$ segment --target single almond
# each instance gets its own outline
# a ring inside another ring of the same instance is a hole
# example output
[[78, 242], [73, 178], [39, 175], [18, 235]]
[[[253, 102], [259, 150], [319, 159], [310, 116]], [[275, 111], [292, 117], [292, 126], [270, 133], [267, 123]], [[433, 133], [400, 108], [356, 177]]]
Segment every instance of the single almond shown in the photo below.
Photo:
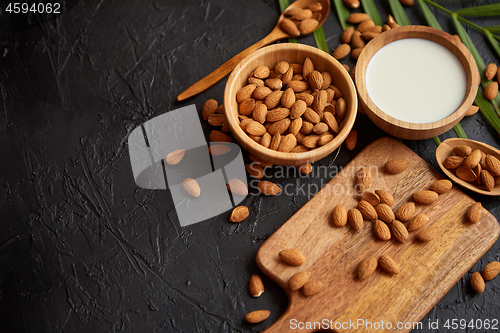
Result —
[[346, 226], [348, 218], [347, 216], [347, 212], [345, 209], [341, 204], [337, 204], [334, 209], [333, 212], [333, 224], [338, 227]]
[[370, 168], [366, 167], [362, 167], [357, 173], [356, 178], [356, 184], [363, 187], [361, 190], [365, 190], [369, 188], [371, 186], [373, 179], [372, 172], [371, 174]]
[[253, 75], [255, 77], [261, 79], [265, 79], [270, 76], [270, 71], [269, 67], [265, 66], [266, 65], [261, 65], [254, 70]]
[[217, 101], [213, 99], [208, 99], [204, 104], [202, 110], [202, 115], [204, 120], [208, 120], [208, 118], [211, 114], [215, 113], [216, 108], [217, 110], [218, 105]]
[[495, 156], [488, 154], [487, 154], [485, 158], [485, 165], [486, 169], [490, 172], [492, 176], [496, 177], [500, 176], [500, 160], [495, 157]]
[[306, 282], [302, 288], [302, 291], [305, 296], [310, 296], [315, 294], [322, 290], [324, 286], [322, 282], [318, 280], [310, 280]]
[[282, 138], [280, 133], [276, 133], [272, 138], [272, 139], [270, 143], [269, 149], [276, 151], [278, 151], [278, 149], [280, 145]]
[[431, 190], [439, 194], [443, 194], [448, 192], [451, 190], [452, 186], [452, 182], [446, 179], [441, 179], [431, 184], [430, 189]]
[[313, 91], [314, 90], [319, 90], [322, 88], [323, 82], [323, 75], [318, 71], [314, 70], [308, 77], [310, 85]]
[[375, 26], [374, 20], [368, 19], [363, 21], [357, 26], [356, 30], [362, 33], [367, 29]]
[[312, 11], [308, 9], [302, 9], [292, 16], [292, 20], [296, 20], [299, 21], [312, 17]]
[[476, 223], [480, 220], [482, 213], [483, 208], [480, 202], [476, 202], [470, 206], [467, 211], [465, 215], [466, 220], [471, 223]]
[[293, 119], [297, 119], [301, 117], [305, 112], [307, 108], [307, 105], [305, 101], [298, 99], [300, 100], [296, 100], [291, 107], [290, 112], [290, 118]]
[[484, 74], [485, 79], [488, 80], [488, 81], [493, 79], [497, 73], [498, 68], [496, 64], [492, 63], [489, 63], [486, 68]]
[[277, 90], [275, 91], [274, 91], [265, 98], [264, 103], [268, 109], [269, 110], [270, 110], [278, 106], [281, 101], [281, 98], [284, 92], [285, 91]]
[[433, 239], [437, 236], [439, 229], [436, 227], [431, 227], [433, 226], [426, 228], [419, 231], [416, 235], [417, 240], [418, 240], [421, 242], [427, 242]]
[[327, 93], [325, 90], [322, 90], [318, 91], [314, 98], [313, 105], [312, 105], [315, 112], [319, 114], [320, 114], [323, 112], [327, 102]]
[[483, 185], [491, 192], [495, 186], [495, 180], [494, 178], [489, 171], [485, 170], [482, 170], [480, 173], [480, 178]]
[[271, 196], [279, 194], [281, 192], [281, 188], [277, 185], [269, 181], [260, 181], [257, 185], [260, 191], [260, 193], [269, 196]]
[[419, 229], [426, 225], [428, 223], [429, 219], [424, 213], [420, 213], [416, 215], [409, 221], [407, 228], [408, 231], [418, 230]]
[[450, 156], [446, 158], [443, 163], [444, 167], [448, 169], [455, 169], [461, 166], [462, 166], [463, 162], [464, 162], [464, 158], [460, 156]]
[[306, 120], [303, 120], [302, 125], [300, 132], [305, 135], [308, 135], [312, 133], [314, 126], [313, 124]]
[[289, 69], [290, 65], [288, 62], [284, 61], [281, 61], [277, 63], [274, 68], [275, 71], [280, 74], [284, 74]]
[[361, 48], [361, 49], [364, 48], [365, 44], [366, 44], [364, 40], [363, 40], [361, 36], [361, 32], [357, 31], [354, 31], [351, 38], [351, 42], [352, 46], [354, 49]]
[[409, 164], [409, 162], [404, 159], [392, 159], [394, 160], [389, 160], [385, 165], [385, 171], [390, 174], [396, 174], [400, 173], [404, 171], [408, 168]]
[[284, 136], [281, 141], [279, 145], [278, 151], [287, 153], [291, 151], [297, 144], [297, 140], [294, 134], [289, 134], [285, 136]]
[[484, 292], [485, 288], [485, 283], [483, 278], [479, 272], [474, 272], [471, 277], [471, 281], [470, 279], [472, 289], [476, 292], [479, 293], [480, 293]]
[[401, 206], [397, 211], [395, 217], [399, 220], [404, 222], [408, 221], [412, 218], [415, 213], [416, 207], [414, 202], [408, 202]]
[[[333, 79], [331, 72], [325, 71], [321, 72], [321, 73], [323, 77], [323, 84], [321, 88], [322, 89], [327, 90], [331, 83]], [[332, 98], [334, 97], [332, 94]], [[330, 101], [331, 103], [331, 98]], [[333, 93], [333, 90], [332, 91]]]
[[311, 4], [306, 8], [310, 9], [313, 12], [321, 11], [323, 8], [320, 2], [316, 2], [316, 3]]
[[374, 220], [378, 218], [378, 216], [377, 212], [373, 206], [368, 202], [364, 200], [360, 200], [357, 206], [357, 208], [361, 213], [364, 218], [368, 220]]
[[387, 191], [383, 190], [376, 190], [375, 192], [378, 196], [380, 199], [380, 203], [382, 203], [387, 205], [391, 208], [394, 203], [394, 200], [392, 195]]
[[179, 149], [169, 153], [166, 157], [166, 162], [170, 165], [175, 165], [179, 163], [183, 158], [185, 154], [186, 150], [184, 149]]
[[292, 275], [288, 281], [288, 286], [291, 291], [295, 291], [298, 290], [304, 286], [308, 281], [310, 277], [310, 272], [304, 271], [296, 273]]
[[195, 179], [190, 178], [186, 178], [182, 183], [182, 185], [185, 191], [190, 195], [194, 197], [199, 197], [201, 194], [201, 189], [198, 183]]
[[467, 111], [466, 110], [465, 116], [471, 116], [475, 114], [479, 111], [479, 107], [475, 105], [471, 105]]
[[389, 227], [382, 221], [378, 219], [376, 219], [374, 223], [374, 231], [377, 237], [382, 240], [389, 240], [391, 237], [391, 233]]
[[307, 175], [312, 172], [312, 165], [309, 163], [306, 164], [301, 166], [298, 166], [297, 168], [302, 175]]
[[303, 122], [302, 118], [292, 119], [289, 129], [289, 132], [294, 135], [297, 136], [297, 135], [302, 127]]
[[436, 192], [428, 190], [424, 190], [422, 191], [418, 191], [412, 194], [412, 197], [415, 202], [426, 205], [431, 204], [437, 200], [438, 199], [438, 195]]
[[306, 81], [301, 81], [293, 80], [289, 82], [288, 81], [287, 88], [291, 88], [295, 93], [299, 93], [309, 89], [309, 83]]
[[471, 153], [471, 154], [466, 157], [463, 163], [463, 166], [467, 168], [471, 169], [475, 168], [480, 161], [481, 159], [481, 150], [477, 149]]
[[249, 174], [253, 177], [257, 179], [259, 179], [263, 178], [265, 174], [263, 168], [259, 165], [256, 163], [245, 164], [245, 168]]
[[472, 149], [471, 147], [464, 145], [460, 145], [462, 146], [457, 146], [453, 149], [453, 153], [458, 156], [466, 157], [472, 153]]
[[320, 122], [321, 120], [319, 114], [312, 109], [308, 107], [307, 107], [303, 115], [305, 119], [313, 124], [316, 124]]
[[363, 217], [361, 213], [358, 209], [354, 208], [353, 208], [348, 211], [348, 220], [350, 224], [353, 229], [359, 232], [363, 227]]
[[246, 132], [251, 135], [260, 136], [262, 136], [265, 132], [266, 134], [266, 128], [260, 123], [256, 121], [250, 121], [246, 126]]
[[360, 7], [360, 1], [358, 0], [343, 0], [344, 4], [348, 7], [352, 9], [356, 9]]
[[[296, 99], [294, 91], [290, 88], [288, 88], [283, 94], [281, 98], [281, 105], [286, 108], [291, 109], [294, 104], [296, 101]], [[304, 110], [305, 112], [305, 108], [304, 106]]]
[[216, 130], [212, 130], [209, 136], [209, 140], [212, 142], [231, 142], [232, 140], [232, 138], [220, 131]]
[[364, 13], [352, 13], [348, 16], [347, 21], [351, 23], [356, 24], [360, 23], [366, 20], [370, 19], [370, 17], [368, 14]]
[[350, 52], [351, 50], [351, 48], [349, 44], [341, 44], [336, 48], [332, 54], [333, 57], [338, 60], [345, 58]]
[[320, 123], [315, 124], [313, 128], [313, 132], [316, 134], [321, 135], [327, 133], [329, 129], [327, 124], [323, 122], [318, 122]]
[[482, 272], [482, 277], [483, 275], [484, 280], [491, 280], [497, 276], [500, 272], [500, 262], [498, 261], [493, 261], [485, 266]]
[[298, 266], [302, 265], [305, 261], [306, 259], [302, 252], [300, 250], [294, 249], [286, 249], [279, 252], [279, 258], [284, 262], [290, 265], [294, 266]]
[[227, 189], [231, 191], [232, 193], [245, 196], [248, 195], [248, 189], [246, 185], [242, 180], [235, 178], [228, 180], [227, 187]]
[[357, 271], [357, 275], [360, 280], [363, 280], [370, 276], [376, 269], [378, 265], [378, 261], [375, 257], [370, 257], [365, 259], [358, 265]]
[[[302, 68], [302, 73], [304, 78], [308, 78], [308, 77], [314, 70], [314, 65], [312, 61], [309, 57], [306, 57], [306, 58], [304, 61]], [[299, 71], [295, 71], [294, 69], [294, 73], [299, 73]]]
[[[348, 135], [345, 140], [345, 145], [347, 149], [352, 151], [355, 147], [357, 142], [357, 131], [355, 130], [351, 130], [351, 131]], [[338, 107], [337, 109], [337, 113], [339, 111]], [[337, 102], [337, 106], [338, 104], [338, 103], [339, 99]]]
[[268, 310], [257, 310], [247, 314], [245, 317], [245, 321], [250, 324], [256, 324], [261, 322], [267, 319], [270, 315], [270, 311]]
[[227, 153], [231, 150], [231, 147], [227, 145], [221, 144], [212, 144], [209, 148], [209, 153], [213, 156], [219, 156], [223, 155]]
[[242, 103], [244, 100], [249, 98], [252, 96], [253, 92], [257, 87], [257, 85], [255, 84], [249, 84], [245, 86], [237, 93], [236, 98], [238, 103]]
[[379, 257], [378, 264], [383, 270], [390, 274], [398, 274], [400, 271], [398, 266], [394, 260], [394, 259], [387, 255], [381, 255], [383, 256]]
[[[267, 86], [263, 86], [261, 87], [257, 87], [254, 91], [252, 95], [254, 99], [262, 100], [266, 98], [266, 97], [274, 91]], [[276, 80], [274, 79], [267, 79], [270, 80]], [[278, 80], [281, 82], [279, 79]], [[267, 83], [267, 80], [266, 81]]]
[[289, 127], [291, 123], [291, 121], [289, 118], [285, 118], [272, 124], [267, 130], [268, 131], [270, 135], [274, 135], [277, 133], [283, 134]]
[[477, 176], [475, 172], [471, 169], [467, 167], [463, 166], [456, 168], [456, 176], [462, 180], [466, 181], [467, 182], [473, 182], [477, 180]]
[[399, 221], [395, 219], [391, 225], [392, 236], [399, 242], [402, 243], [407, 241], [409, 236], [407, 228]]
[[379, 219], [387, 223], [392, 223], [392, 222], [395, 218], [395, 216], [392, 210], [388, 205], [384, 204], [380, 204], [376, 206], [375, 205], [375, 209]]
[[325, 145], [334, 139], [334, 135], [330, 134], [330, 132], [325, 132], [327, 133], [322, 134], [319, 139], [317, 143], [318, 143], [318, 146], [322, 146]]
[[329, 112], [325, 112], [324, 115], [324, 121], [328, 127], [334, 134], [338, 134], [340, 130], [338, 123], [333, 114]]
[[266, 105], [263, 102], [262, 104], [256, 105], [254, 109], [253, 110], [252, 115], [254, 120], [262, 124], [266, 121], [267, 117], [268, 110]]
[[275, 122], [283, 119], [289, 116], [290, 112], [290, 110], [286, 108], [279, 107], [268, 111], [266, 116], [266, 120], [269, 122]]
[[226, 121], [226, 115], [224, 114], [220, 114], [214, 113], [208, 117], [208, 123], [213, 126], [222, 126]]
[[264, 291], [264, 286], [262, 280], [258, 275], [254, 274], [253, 274], [250, 279], [248, 287], [249, 293], [254, 297], [259, 297]]
[[352, 25], [351, 27], [347, 27], [342, 33], [340, 37], [341, 42], [343, 43], [350, 44], [352, 39], [352, 36], [355, 30], [355, 29]]
[[366, 191], [360, 196], [360, 200], [364, 200], [371, 204], [371, 205], [375, 207], [376, 206], [379, 204], [380, 204], [380, 197], [376, 194], [372, 192], [368, 191]]
[[498, 87], [499, 89], [498, 82], [492, 81], [494, 82], [490, 82], [484, 90], [484, 92], [483, 94], [486, 99], [491, 101], [492, 100], [495, 98], [498, 92]]

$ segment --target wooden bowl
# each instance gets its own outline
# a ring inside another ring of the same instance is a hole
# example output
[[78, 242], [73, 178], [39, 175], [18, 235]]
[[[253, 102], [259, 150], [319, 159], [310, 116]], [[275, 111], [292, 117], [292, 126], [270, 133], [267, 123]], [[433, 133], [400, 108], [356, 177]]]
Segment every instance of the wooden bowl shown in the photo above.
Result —
[[[474, 58], [466, 47], [449, 34], [440, 30], [424, 26], [413, 26], [404, 26], [384, 32], [368, 43], [360, 54], [356, 67], [355, 80], [360, 102], [360, 105], [369, 117], [379, 128], [392, 135], [400, 138], [414, 140], [430, 138], [441, 134], [449, 130], [461, 120], [474, 101], [480, 81], [480, 76]], [[449, 116], [441, 120], [428, 123], [413, 123], [399, 120], [389, 115], [376, 106], [368, 94], [365, 79], [367, 66], [374, 54], [384, 46], [394, 41], [400, 40], [407, 38], [418, 38], [430, 40], [444, 46], [453, 53], [457, 57], [464, 68], [467, 80], [466, 92], [465, 96], [457, 110]]]
[[[311, 46], [293, 43], [283, 43], [265, 47], [254, 52], [242, 60], [231, 73], [226, 84], [224, 95], [224, 103], [227, 120], [231, 131], [241, 146], [249, 152], [265, 161], [280, 165], [297, 166], [313, 162], [323, 158], [330, 154], [341, 145], [351, 130], [355, 120], [357, 111], [357, 98], [355, 86], [349, 74], [340, 63], [327, 53]], [[329, 71], [333, 78], [332, 84], [340, 89], [346, 102], [347, 108], [345, 117], [339, 125], [341, 131], [334, 139], [325, 145], [303, 153], [290, 153], [278, 152], [264, 147], [253, 140], [239, 127], [238, 106], [236, 95], [241, 88], [247, 84], [247, 79], [257, 66], [265, 65], [273, 69], [277, 62], [284, 61], [291, 63], [303, 63], [306, 57], [310, 57], [317, 71]]]

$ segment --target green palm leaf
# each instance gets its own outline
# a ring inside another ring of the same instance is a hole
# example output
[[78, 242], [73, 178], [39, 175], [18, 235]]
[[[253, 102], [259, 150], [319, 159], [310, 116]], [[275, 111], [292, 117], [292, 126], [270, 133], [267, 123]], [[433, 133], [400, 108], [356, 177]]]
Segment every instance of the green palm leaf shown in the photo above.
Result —
[[455, 11], [456, 14], [462, 16], [491, 16], [500, 15], [500, 4], [490, 4], [488, 5], [484, 5], [465, 8]]

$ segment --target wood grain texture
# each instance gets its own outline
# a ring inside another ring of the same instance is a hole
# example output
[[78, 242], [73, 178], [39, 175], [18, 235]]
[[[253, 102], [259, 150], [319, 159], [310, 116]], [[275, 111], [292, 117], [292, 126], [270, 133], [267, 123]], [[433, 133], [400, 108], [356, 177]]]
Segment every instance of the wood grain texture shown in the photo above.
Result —
[[464, 145], [470, 147], [474, 150], [479, 149], [486, 153], [494, 156], [500, 160], [500, 151], [497, 149], [487, 144], [473, 140], [456, 138], [452, 138], [446, 140], [440, 144], [436, 150], [436, 158], [439, 165], [443, 172], [452, 180], [461, 186], [477, 193], [490, 196], [500, 196], [500, 187], [498, 186], [494, 188], [491, 192], [487, 190], [486, 186], [475, 183], [469, 183], [462, 180], [457, 177], [453, 170], [450, 170], [444, 167], [443, 162], [448, 156], [453, 155], [453, 150], [455, 147]]
[[[262, 47], [270, 44], [278, 40], [291, 37], [280, 28], [281, 21], [286, 17], [282, 14], [273, 30], [265, 37], [256, 43], [234, 56], [208, 75], [191, 86], [180, 94], [178, 95], [177, 100], [182, 101], [200, 93], [213, 86], [233, 70], [241, 60], [256, 50]], [[330, 11], [330, 4], [329, 0], [296, 0], [287, 8], [307, 8], [308, 5], [319, 2], [322, 4], [322, 7], [320, 19], [318, 27], [323, 24]]]
[[[426, 139], [439, 135], [450, 129], [460, 121], [474, 101], [480, 81], [480, 76], [474, 59], [472, 55], [462, 42], [458, 42], [449, 34], [443, 31], [425, 26], [412, 25], [410, 26], [404, 26], [384, 32], [367, 44], [360, 55], [356, 67], [356, 72], [355, 81], [360, 101], [360, 105], [372, 121], [381, 129], [390, 134], [400, 138], [413, 140]], [[466, 95], [457, 110], [452, 114], [444, 119], [429, 123], [415, 123], [405, 122], [388, 115], [376, 106], [369, 96], [367, 91], [365, 79], [366, 71], [368, 64], [375, 53], [384, 46], [394, 41], [400, 40], [407, 38], [420, 38], [429, 40], [444, 46], [457, 56], [464, 68], [467, 79]]]
[[[232, 133], [238, 142], [250, 153], [266, 161], [280, 165], [304, 165], [318, 160], [330, 154], [342, 144], [352, 128], [357, 115], [357, 96], [354, 84], [348, 73], [342, 65], [330, 55], [316, 48], [307, 45], [291, 43], [284, 43], [265, 47], [253, 53], [242, 61], [229, 76], [224, 93], [224, 104], [227, 118]], [[290, 63], [303, 63], [307, 56], [311, 59], [317, 71], [329, 71], [333, 78], [332, 84], [336, 86], [341, 90], [346, 103], [347, 109], [345, 118], [339, 125], [340, 130], [334, 139], [325, 145], [303, 153], [289, 153], [279, 152], [266, 148], [252, 140], [239, 126], [238, 113], [238, 104], [236, 100], [236, 95], [240, 89], [246, 85], [248, 77], [258, 66], [265, 65], [272, 68], [280, 61], [284, 60]]]
[[[373, 230], [373, 222], [365, 220], [363, 230], [358, 233], [348, 226], [334, 227], [332, 221], [332, 211], [339, 202], [347, 209], [356, 207], [358, 200], [352, 192], [356, 172], [362, 167], [370, 167], [374, 176], [372, 190], [380, 189], [389, 191], [394, 197], [393, 211], [410, 200], [413, 191], [428, 189], [431, 183], [443, 177], [396, 139], [381, 138], [368, 146], [261, 246], [256, 257], [256, 262], [261, 270], [287, 292], [289, 299], [288, 310], [265, 332], [283, 332], [289, 330], [291, 318], [301, 322], [312, 322], [326, 319], [341, 323], [359, 319], [375, 322], [418, 322], [495, 242], [500, 232], [499, 222], [488, 212], [484, 212], [480, 221], [475, 224], [465, 223], [464, 216], [467, 209], [474, 201], [454, 186], [450, 192], [441, 195], [435, 203], [427, 206], [417, 205], [416, 214], [423, 212], [429, 216], [429, 222], [426, 226], [435, 226], [439, 228], [439, 235], [429, 243], [420, 243], [415, 239], [416, 231], [410, 232], [409, 241], [398, 244], [394, 239], [383, 241], [376, 239]], [[369, 256], [379, 257], [383, 254], [389, 254], [398, 264], [401, 272], [393, 277], [378, 268], [373, 275], [362, 281], [356, 278], [356, 270], [359, 263]], [[292, 292], [287, 288], [287, 281], [294, 274], [303, 270], [311, 271], [311, 279], [321, 280], [326, 288], [313, 296], [305, 297], [300, 290]], [[281, 263], [278, 257], [279, 250], [293, 248], [301, 250], [307, 258], [302, 266], [294, 267]], [[387, 161], [396, 158], [404, 158], [410, 162], [410, 167], [402, 173], [391, 175], [385, 173], [383, 167]], [[370, 330], [370, 332], [410, 332], [403, 329]], [[298, 329], [293, 332], [313, 332], [318, 330]], [[342, 329], [334, 332], [354, 332], [358, 330]]]

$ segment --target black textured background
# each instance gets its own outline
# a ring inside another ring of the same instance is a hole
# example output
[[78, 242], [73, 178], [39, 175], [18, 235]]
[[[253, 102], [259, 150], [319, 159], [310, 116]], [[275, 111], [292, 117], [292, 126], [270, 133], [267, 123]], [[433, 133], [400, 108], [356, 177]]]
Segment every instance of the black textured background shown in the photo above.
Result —
[[[270, 197], [249, 196], [244, 202], [250, 209], [250, 217], [241, 224], [228, 223], [229, 212], [207, 221], [183, 228], [178, 227], [169, 192], [137, 189], [132, 176], [127, 145], [128, 134], [138, 125], [169, 110], [194, 103], [200, 111], [205, 99], [214, 98], [221, 102], [225, 80], [209, 90], [183, 103], [175, 102], [179, 93], [237, 53], [265, 36], [273, 27], [279, 15], [278, 0], [147, 1], [143, 0], [84, 0], [62, 1], [64, 13], [56, 16], [8, 14], [4, 11], [7, 1], [0, 0], [0, 213], [0, 332], [250, 332], [264, 330], [285, 311], [287, 304], [285, 293], [259, 272], [253, 257], [261, 244], [309, 199], [306, 195]], [[439, 319], [442, 332], [453, 331], [442, 328], [445, 319], [500, 319], [500, 278], [486, 283], [486, 292], [476, 295], [469, 286], [470, 275], [499, 257], [499, 240], [428, 314], [422, 322]], [[363, 115], [359, 115], [354, 127], [359, 133], [358, 145], [353, 152], [343, 149], [331, 167], [345, 166], [365, 145], [384, 134]], [[500, 140], [480, 113], [461, 122], [468, 137], [500, 147]], [[404, 143], [436, 168], [434, 141], [424, 140]], [[338, 45], [341, 29], [333, 10], [324, 25], [330, 51]], [[267, 290], [259, 299], [253, 299], [246, 290], [251, 273], [260, 273]], [[481, 34], [469, 31], [485, 62], [499, 62]], [[267, 321], [251, 327], [243, 322], [244, 314], [257, 309], [269, 309], [272, 313]], [[273, 179], [280, 184], [325, 184], [330, 178], [320, 177]], [[469, 193], [499, 219], [499, 199]], [[487, 1], [441, 1], [450, 9], [491, 2]], [[417, 5], [406, 10], [414, 24], [425, 23]], [[450, 20], [443, 13], [436, 13], [445, 30], [455, 33]], [[499, 24], [499, 17], [474, 19], [483, 26]], [[389, 11], [386, 1], [376, 1], [384, 17]], [[299, 38], [300, 43], [315, 45], [313, 36]], [[330, 165], [333, 154], [314, 165]], [[452, 130], [441, 136], [442, 140], [456, 135]], [[204, 124], [207, 139], [210, 128]], [[425, 328], [415, 332], [432, 332]], [[344, 61], [353, 66], [352, 58]]]

